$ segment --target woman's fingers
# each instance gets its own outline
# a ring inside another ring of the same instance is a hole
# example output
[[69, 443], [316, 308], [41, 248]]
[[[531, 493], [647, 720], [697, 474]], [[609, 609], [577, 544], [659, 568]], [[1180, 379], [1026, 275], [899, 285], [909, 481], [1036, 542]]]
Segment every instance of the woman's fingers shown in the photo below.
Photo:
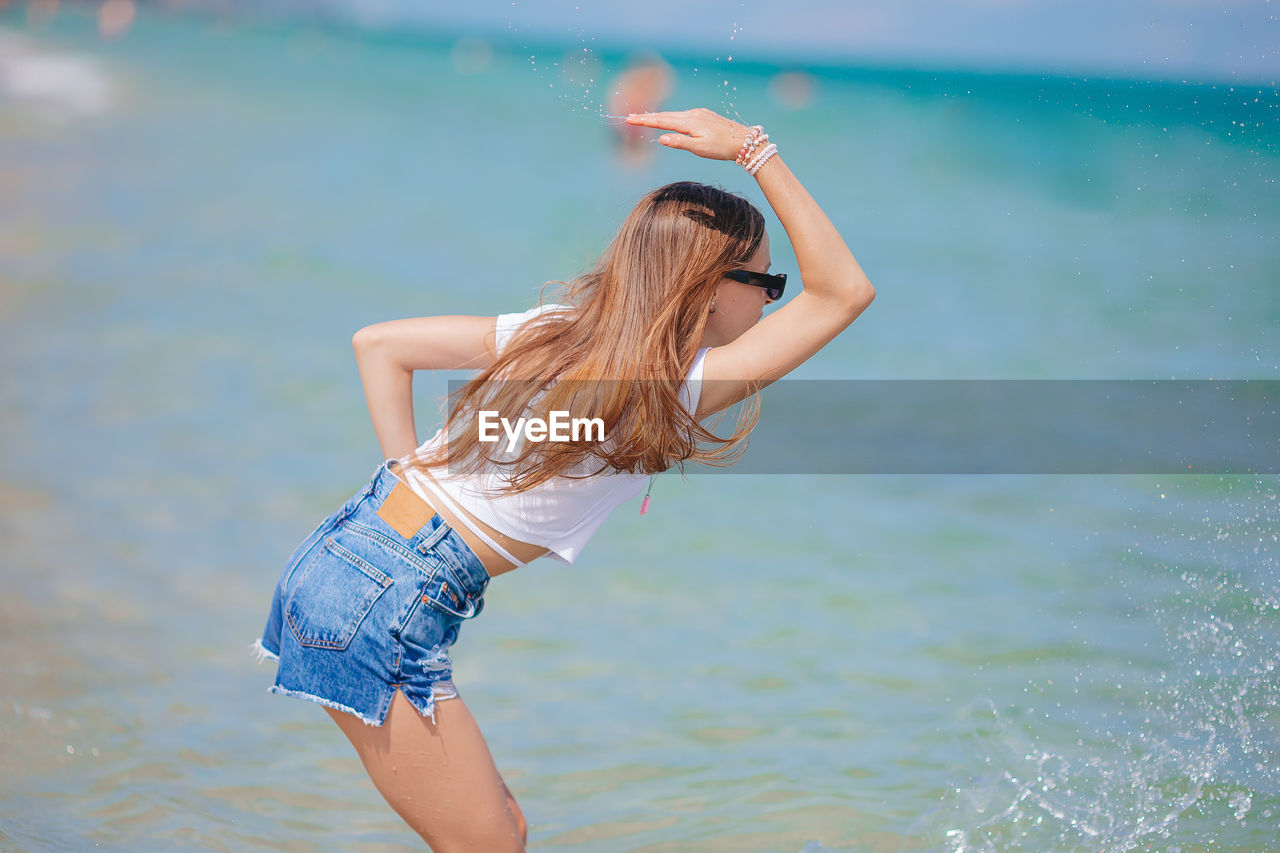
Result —
[[670, 112], [631, 114], [625, 120], [630, 124], [667, 130], [672, 130], [687, 133], [692, 129], [693, 124], [686, 110], [679, 112]]
[[742, 131], [741, 126], [705, 108], [690, 110], [635, 114], [629, 115], [626, 120], [629, 124], [676, 132], [662, 135], [659, 141], [667, 147], [690, 151], [700, 156], [715, 159], [733, 159], [741, 143], [740, 134], [735, 137], [735, 130]]
[[672, 133], [668, 133], [659, 137], [659, 142], [667, 147], [682, 150], [694, 150], [692, 145], [693, 141], [693, 137]]

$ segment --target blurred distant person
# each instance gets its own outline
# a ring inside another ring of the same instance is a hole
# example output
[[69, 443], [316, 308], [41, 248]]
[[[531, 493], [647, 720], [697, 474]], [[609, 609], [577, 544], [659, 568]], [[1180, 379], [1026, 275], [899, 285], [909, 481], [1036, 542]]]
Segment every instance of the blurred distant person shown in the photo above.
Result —
[[797, 110], [808, 106], [813, 100], [815, 93], [815, 84], [813, 79], [809, 74], [802, 71], [779, 72], [771, 80], [769, 84], [769, 92], [779, 104], [788, 109]]
[[[450, 653], [463, 622], [480, 614], [489, 582], [543, 555], [571, 564], [614, 507], [643, 493], [652, 476], [691, 461], [728, 464], [743, 447], [754, 421], [740, 422], [731, 436], [717, 436], [702, 423], [798, 368], [850, 325], [871, 302], [875, 291], [834, 225], [778, 155], [767, 134], [704, 109], [626, 116], [630, 126], [661, 131], [660, 144], [714, 161], [737, 162], [756, 182], [790, 239], [803, 281], [794, 297], [764, 318], [764, 309], [781, 298], [788, 278], [772, 272], [765, 216], [745, 198], [709, 185], [683, 181], [656, 188], [639, 201], [593, 269], [567, 285], [562, 304], [545, 304], [517, 314], [404, 318], [362, 328], [353, 335], [354, 352], [383, 462], [370, 480], [301, 542], [279, 579], [258, 650], [279, 662], [273, 692], [319, 702], [351, 742], [373, 782], [389, 804], [436, 852], [516, 853], [525, 849], [526, 823], [454, 681]], [[416, 370], [478, 370], [477, 376], [454, 394], [443, 428], [420, 445], [414, 421], [413, 375]], [[706, 608], [715, 604], [696, 578], [700, 554], [686, 553], [690, 592]], [[582, 598], [563, 574], [565, 607], [609, 607]], [[556, 414], [573, 417], [572, 436], [554, 437]], [[654, 630], [680, 630], [658, 613]], [[558, 695], [557, 684], [546, 683], [538, 701]], [[578, 435], [577, 420], [601, 422]]]
[[[655, 54], [637, 58], [618, 76], [609, 98], [608, 114], [619, 117], [637, 113], [657, 112], [672, 91], [674, 75], [669, 65]], [[645, 157], [653, 151], [652, 146], [646, 144], [649, 135], [644, 128], [619, 121], [615, 126], [621, 148], [625, 156], [632, 158]]]

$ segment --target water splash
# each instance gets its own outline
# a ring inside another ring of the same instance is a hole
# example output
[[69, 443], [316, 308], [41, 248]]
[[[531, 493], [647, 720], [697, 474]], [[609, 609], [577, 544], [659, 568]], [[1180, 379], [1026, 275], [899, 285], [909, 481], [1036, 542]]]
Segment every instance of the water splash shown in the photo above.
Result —
[[[1274, 481], [1223, 481], [1226, 492], [1206, 511], [1187, 521], [1187, 504], [1169, 512], [1174, 525], [1162, 535], [1133, 547], [1121, 562], [1134, 618], [1147, 618], [1162, 633], [1165, 647], [1155, 652], [1158, 663], [1125, 680], [1102, 664], [1081, 669], [1070, 693], [1102, 697], [1107, 706], [1096, 722], [1084, 722], [1080, 708], [1064, 700], [1053, 714], [1018, 706], [999, 707], [985, 699], [970, 703], [956, 723], [955, 735], [965, 754], [966, 778], [915, 829], [940, 840], [954, 853], [1009, 849], [1172, 850], [1182, 843], [1213, 843], [1225, 849], [1253, 849], [1260, 838], [1275, 839], [1280, 801], [1280, 585], [1275, 558], [1280, 520]], [[1163, 493], [1186, 492], [1189, 506], [1199, 502], [1197, 477], [1164, 486]]]
[[[562, 53], [530, 52], [529, 57], [530, 69], [542, 78], [546, 86], [565, 107], [574, 112], [594, 113], [605, 119], [606, 109], [598, 93], [602, 82], [608, 75], [607, 69], [594, 45], [596, 37], [587, 33], [585, 28], [571, 22], [566, 29], [570, 47]], [[507, 28], [516, 34], [520, 29], [509, 19]], [[582, 11], [578, 4], [574, 9], [575, 13]]]
[[[729, 73], [730, 69], [726, 68], [725, 75], [722, 85], [724, 90], [722, 94], [721, 106], [723, 115], [732, 117], [741, 123], [746, 124], [736, 108], [736, 99], [738, 87], [730, 84]], [[738, 22], [734, 21], [731, 26], [729, 38], [729, 42], [734, 42], [743, 29]], [[733, 45], [732, 44], [725, 63], [728, 67], [733, 61]], [[745, 8], [745, 2], [740, 2], [740, 8]]]
[[[533, 50], [529, 54], [529, 66], [562, 105], [573, 112], [594, 115], [607, 125], [617, 127], [625, 124], [625, 111], [643, 111], [656, 108], [678, 108], [664, 104], [665, 94], [651, 103], [632, 104], [623, 83], [628, 67], [613, 68], [602, 57], [596, 47], [596, 36], [588, 34], [585, 27], [572, 23], [565, 29], [571, 47], [563, 53]], [[735, 20], [730, 24], [727, 54], [715, 56], [710, 70], [714, 74], [721, 113], [744, 122], [738, 112], [736, 102], [738, 87], [733, 79], [734, 43], [744, 27]], [[652, 62], [667, 67], [657, 55], [633, 57], [629, 65], [633, 68], [639, 63]], [[696, 79], [704, 69], [702, 65], [693, 65], [690, 73]], [[513, 34], [521, 30], [511, 19], [506, 25]], [[581, 12], [582, 5], [575, 5], [574, 13]]]

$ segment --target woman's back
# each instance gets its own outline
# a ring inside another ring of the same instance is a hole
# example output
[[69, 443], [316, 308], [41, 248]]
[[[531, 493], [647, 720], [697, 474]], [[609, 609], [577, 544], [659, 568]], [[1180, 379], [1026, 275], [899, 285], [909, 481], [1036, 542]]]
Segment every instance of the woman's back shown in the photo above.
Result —
[[[402, 458], [401, 477], [424, 501], [444, 503], [464, 520], [473, 519], [516, 540], [546, 548], [550, 556], [562, 562], [573, 563], [596, 530], [616, 507], [641, 493], [650, 475], [613, 470], [594, 457], [587, 457], [555, 477], [523, 491], [510, 491], [508, 474], [500, 464], [487, 465], [470, 472], [453, 472], [448, 465], [420, 468], [409, 464], [411, 457]], [[487, 452], [490, 459], [515, 465], [526, 443], [549, 442], [597, 441], [607, 446], [611, 443], [604, 421], [589, 410], [552, 412], [550, 418], [539, 419], [529, 411], [527, 417], [501, 418], [494, 412], [480, 412], [477, 427], [483, 438], [492, 438]], [[498, 315], [495, 324], [495, 352], [500, 355], [522, 327], [536, 322], [550, 311], [573, 311], [572, 305], [543, 305], [522, 313]], [[700, 394], [702, 369], [707, 349], [699, 350], [680, 390], [680, 404], [690, 413], [696, 411]], [[444, 449], [446, 432], [443, 428], [414, 452], [414, 457], [431, 457]]]

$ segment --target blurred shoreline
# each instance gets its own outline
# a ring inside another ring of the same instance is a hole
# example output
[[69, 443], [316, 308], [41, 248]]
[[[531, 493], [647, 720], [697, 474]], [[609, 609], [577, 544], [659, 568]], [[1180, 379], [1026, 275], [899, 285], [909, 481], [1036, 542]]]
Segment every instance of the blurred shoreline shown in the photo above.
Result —
[[[681, 80], [696, 82], [700, 73], [707, 80], [737, 81], [764, 78], [772, 80], [775, 98], [789, 110], [808, 105], [813, 91], [827, 84], [879, 88], [921, 99], [954, 99], [958, 104], [985, 94], [1032, 110], [1068, 108], [1088, 118], [1121, 124], [1174, 123], [1217, 132], [1224, 141], [1255, 146], [1259, 152], [1280, 153], [1280, 122], [1274, 121], [1280, 90], [1274, 83], [1146, 77], [1121, 73], [1073, 73], [1060, 69], [984, 68], [885, 61], [836, 60], [813, 55], [792, 59], [741, 53], [726, 62], [708, 52], [675, 44], [656, 54], [680, 72]], [[142, 4], [130, 25], [143, 27], [178, 18], [225, 33], [240, 31], [322, 42], [328, 39], [371, 47], [450, 52], [454, 54], [454, 70], [468, 77], [493, 72], [495, 62], [530, 59], [524, 71], [546, 75], [550, 67], [560, 67], [562, 77], [550, 76], [548, 82], [566, 89], [581, 85], [567, 66], [581, 60], [582, 42], [567, 38], [532, 37], [499, 28], [475, 29], [410, 23], [402, 26], [370, 26], [332, 10], [291, 11], [288, 7], [273, 9], [234, 2], [190, 0], [178, 9], [169, 3]], [[33, 47], [48, 39], [51, 47], [63, 37], [81, 38], [95, 26], [93, 8], [77, 5], [36, 27], [25, 26], [16, 6], [0, 10], [0, 93], [13, 89], [14, 71]], [[605, 103], [603, 83], [623, 70], [644, 46], [640, 43], [592, 39], [584, 69], [598, 71], [599, 103]], [[678, 91], [665, 109], [691, 108], [687, 92]], [[129, 34], [126, 30], [101, 42], [127, 45]], [[86, 113], [95, 109], [88, 101], [107, 97], [85, 91]]]
[[[648, 38], [631, 34], [609, 33], [592, 36], [558, 36], [544, 29], [519, 28], [491, 21], [471, 22], [426, 17], [416, 18], [406, 11], [397, 16], [370, 17], [337, 0], [319, 3], [281, 1], [271, 4], [241, 0], [158, 0], [146, 3], [127, 0], [138, 16], [187, 17], [226, 27], [298, 29], [391, 45], [449, 46], [461, 40], [477, 40], [512, 53], [554, 54], [585, 48], [602, 60], [620, 64], [636, 53], [655, 52], [674, 64], [758, 73], [803, 71], [819, 76], [890, 85], [909, 85], [941, 77], [956, 85], [993, 79], [1039, 84], [1069, 83], [1096, 86], [1137, 85], [1178, 90], [1227, 87], [1260, 92], [1280, 92], [1280, 59], [1271, 67], [1246, 73], [1171, 68], [1152, 73], [1147, 69], [1118, 67], [1113, 63], [1035, 63], [996, 57], [981, 60], [944, 56], [935, 60], [893, 52], [851, 50], [847, 54], [828, 48], [722, 43], [713, 47], [678, 37]], [[88, 17], [98, 14], [93, 4], [53, 4], [56, 13], [31, 26], [32, 15], [14, 6], [0, 7], [0, 24], [37, 36], [52, 20], [66, 15]]]

